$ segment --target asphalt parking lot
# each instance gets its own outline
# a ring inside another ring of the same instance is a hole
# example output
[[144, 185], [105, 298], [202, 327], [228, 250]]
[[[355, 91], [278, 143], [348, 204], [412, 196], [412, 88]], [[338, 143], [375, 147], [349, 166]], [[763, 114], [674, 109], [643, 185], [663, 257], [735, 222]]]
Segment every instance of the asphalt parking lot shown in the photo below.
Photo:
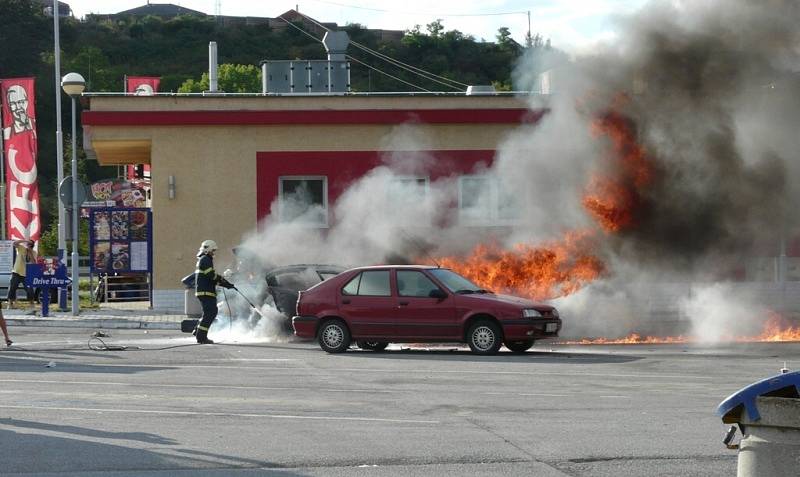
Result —
[[578, 346], [537, 345], [525, 355], [472, 356], [463, 348], [394, 346], [385, 354], [354, 350], [341, 355], [327, 355], [314, 343], [224, 343], [208, 346], [193, 345], [190, 337], [173, 331], [114, 330], [105, 343], [129, 348], [123, 351], [92, 351], [86, 346], [91, 329], [15, 328], [15, 345], [0, 352], [0, 426], [4, 475], [148, 475], [413, 476], [417, 475], [658, 476], [734, 476], [737, 456], [720, 443], [726, 428], [714, 412], [720, 401], [737, 389], [800, 363], [800, 344], [757, 344], [716, 347], [678, 345]]

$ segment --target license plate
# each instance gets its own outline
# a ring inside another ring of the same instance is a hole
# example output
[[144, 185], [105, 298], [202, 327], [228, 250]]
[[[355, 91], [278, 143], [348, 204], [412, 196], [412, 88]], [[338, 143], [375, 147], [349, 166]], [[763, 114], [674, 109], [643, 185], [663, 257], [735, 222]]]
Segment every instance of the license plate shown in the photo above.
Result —
[[545, 331], [549, 333], [552, 332], [556, 332], [558, 328], [558, 324], [556, 323], [547, 323], [545, 326]]

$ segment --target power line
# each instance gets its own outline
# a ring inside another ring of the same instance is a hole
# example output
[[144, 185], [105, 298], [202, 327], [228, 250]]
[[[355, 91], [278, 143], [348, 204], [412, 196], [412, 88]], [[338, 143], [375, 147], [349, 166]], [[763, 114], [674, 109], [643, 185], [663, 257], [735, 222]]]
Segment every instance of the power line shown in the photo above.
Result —
[[416, 85], [392, 75], [385, 72], [379, 69], [365, 63], [349, 55], [346, 55], [348, 59], [349, 59], [365, 66], [389, 77], [423, 91], [428, 92], [432, 92], [424, 88]]
[[442, 17], [469, 17], [492, 16], [499, 16], [523, 14], [527, 14], [527, 11], [516, 11], [502, 12], [484, 13], [462, 14], [441, 13], [429, 12], [413, 12], [381, 9], [354, 5], [324, 0], [311, 0], [318, 3], [333, 5], [349, 8], [365, 10], [378, 12], [399, 14], [412, 15], [424, 15]]

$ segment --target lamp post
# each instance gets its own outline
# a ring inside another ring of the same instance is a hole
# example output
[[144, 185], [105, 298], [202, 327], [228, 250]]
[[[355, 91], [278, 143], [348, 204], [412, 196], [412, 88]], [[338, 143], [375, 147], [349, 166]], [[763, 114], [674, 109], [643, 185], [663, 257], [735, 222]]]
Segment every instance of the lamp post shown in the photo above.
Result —
[[71, 97], [72, 117], [72, 158], [71, 162], [72, 184], [72, 227], [73, 241], [71, 258], [72, 270], [71, 274], [72, 282], [72, 314], [76, 316], [79, 314], [79, 278], [78, 263], [79, 259], [78, 248], [78, 237], [79, 233], [78, 224], [78, 217], [79, 213], [78, 204], [78, 186], [76, 132], [76, 98], [81, 95], [85, 88], [85, 80], [80, 74], [72, 72], [67, 74], [62, 78], [61, 85], [65, 93]]

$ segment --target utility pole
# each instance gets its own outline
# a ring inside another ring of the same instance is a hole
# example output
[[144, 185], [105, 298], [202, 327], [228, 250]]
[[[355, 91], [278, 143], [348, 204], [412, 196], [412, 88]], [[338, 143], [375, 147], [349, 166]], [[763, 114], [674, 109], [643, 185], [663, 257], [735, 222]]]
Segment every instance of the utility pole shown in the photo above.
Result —
[[528, 10], [527, 13], [528, 24], [528, 28], [526, 42], [526, 47], [530, 48], [533, 44], [533, 42], [531, 34], [531, 17], [530, 10]]
[[[60, 20], [60, 13], [58, 0], [53, 0], [54, 34], [55, 91], [56, 117], [56, 140], [57, 154], [56, 158], [57, 166], [57, 182], [56, 197], [58, 197], [58, 189], [64, 178], [62, 122], [61, 101], [60, 36], [59, 26]], [[57, 227], [58, 243], [58, 249], [57, 254], [62, 263], [66, 264], [66, 249], [65, 226], [66, 216], [64, 204], [59, 199], [58, 204], [58, 223]], [[66, 287], [59, 290], [59, 309], [63, 310], [66, 309], [67, 298]]]

